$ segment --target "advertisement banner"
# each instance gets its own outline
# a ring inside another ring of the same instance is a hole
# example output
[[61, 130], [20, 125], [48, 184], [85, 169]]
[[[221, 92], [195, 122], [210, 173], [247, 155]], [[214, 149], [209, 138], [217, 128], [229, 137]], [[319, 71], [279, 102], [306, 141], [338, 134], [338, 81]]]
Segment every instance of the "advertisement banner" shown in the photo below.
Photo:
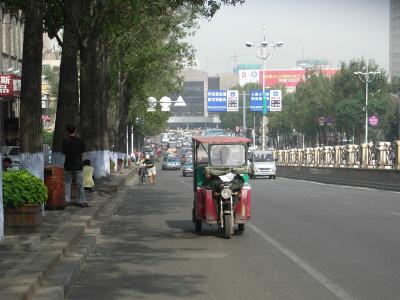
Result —
[[[298, 84], [306, 79], [306, 69], [278, 69], [272, 70], [260, 71], [261, 83], [263, 79], [264, 81], [265, 87], [271, 87], [278, 84], [284, 86], [288, 90], [294, 90]], [[321, 69], [320, 73], [325, 76], [331, 77], [338, 72], [338, 69]]]
[[260, 70], [239, 70], [239, 82], [240, 86], [243, 86], [248, 83], [259, 83], [260, 81]]
[[278, 111], [282, 111], [282, 91], [280, 90], [271, 90], [270, 93], [270, 110], [271, 112]]
[[[253, 112], [263, 112], [263, 94], [262, 90], [258, 90], [254, 91], [251, 91], [250, 94], [250, 111]], [[270, 110], [270, 92], [269, 90], [265, 90], [266, 102], [266, 112], [269, 112]]]
[[208, 107], [208, 112], [226, 112], [227, 110], [227, 91], [223, 90], [209, 90], [208, 93], [207, 105]]
[[227, 90], [227, 111], [230, 112], [238, 112], [239, 110], [239, 91], [237, 90]]
[[261, 72], [262, 78], [264, 79], [264, 83], [266, 87], [271, 87], [278, 84], [283, 85], [287, 88], [293, 88], [297, 86], [301, 81], [304, 81], [305, 77], [305, 70], [301, 69], [302, 70], [267, 70], [263, 72]]

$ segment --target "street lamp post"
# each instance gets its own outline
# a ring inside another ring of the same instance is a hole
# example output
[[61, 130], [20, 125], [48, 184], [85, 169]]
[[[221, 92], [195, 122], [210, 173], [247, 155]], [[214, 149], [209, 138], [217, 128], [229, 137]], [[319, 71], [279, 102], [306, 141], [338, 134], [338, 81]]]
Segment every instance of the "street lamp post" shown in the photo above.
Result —
[[257, 43], [247, 42], [245, 43], [246, 47], [257, 47], [259, 52], [256, 52], [257, 57], [263, 60], [262, 81], [263, 102], [262, 121], [262, 150], [265, 150], [265, 137], [266, 115], [266, 103], [265, 86], [265, 82], [264, 78], [266, 67], [266, 62], [272, 55], [275, 48], [284, 46], [282, 41], [275, 43], [267, 41], [266, 36], [266, 28], [264, 24], [263, 29], [264, 38], [262, 42], [258, 44]]
[[365, 88], [366, 92], [365, 99], [365, 108], [364, 106], [365, 114], [365, 144], [369, 143], [368, 142], [368, 103], [369, 83], [374, 80], [376, 75], [382, 73], [378, 71], [371, 72], [373, 71], [368, 72], [368, 60], [366, 63], [366, 68], [365, 72], [361, 72], [361, 71], [354, 72], [355, 75], [358, 75], [360, 80], [365, 83]]

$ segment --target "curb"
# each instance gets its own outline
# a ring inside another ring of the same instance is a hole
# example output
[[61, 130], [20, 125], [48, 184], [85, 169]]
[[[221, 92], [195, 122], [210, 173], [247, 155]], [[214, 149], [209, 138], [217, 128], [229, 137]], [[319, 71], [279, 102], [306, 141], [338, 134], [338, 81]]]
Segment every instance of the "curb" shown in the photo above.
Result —
[[[39, 244], [36, 252], [30, 253], [19, 262], [17, 266], [7, 272], [4, 276], [0, 278], [0, 300], [54, 299], [64, 299], [64, 291], [68, 291], [70, 286], [79, 273], [87, 257], [95, 243], [95, 234], [90, 232], [94, 230], [89, 227], [95, 220], [98, 216], [102, 215], [106, 212], [110, 212], [110, 207], [112, 205], [111, 212], [116, 210], [115, 206], [119, 201], [113, 197], [113, 193], [119, 193], [123, 191], [124, 186], [132, 183], [137, 173], [135, 168], [131, 168], [119, 174], [114, 174], [111, 178], [103, 179], [98, 182], [99, 187], [94, 194], [90, 203], [91, 207], [79, 210], [76, 214], [70, 216], [66, 223], [53, 234], [51, 239], [45, 241]], [[43, 286], [46, 282], [49, 286]], [[62, 272], [64, 276], [60, 275]]]

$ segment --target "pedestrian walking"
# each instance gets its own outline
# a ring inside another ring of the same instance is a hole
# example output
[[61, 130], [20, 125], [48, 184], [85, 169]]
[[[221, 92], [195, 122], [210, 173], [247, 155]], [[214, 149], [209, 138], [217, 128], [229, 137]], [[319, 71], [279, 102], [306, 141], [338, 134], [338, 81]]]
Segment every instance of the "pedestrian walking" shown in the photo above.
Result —
[[146, 166], [147, 170], [147, 174], [149, 178], [151, 184], [154, 185], [155, 183], [156, 172], [156, 168], [154, 160], [154, 158], [147, 156], [144, 162], [144, 163]]
[[[69, 124], [66, 128], [68, 136], [63, 140], [62, 147], [63, 153], [65, 156], [64, 168], [65, 176], [65, 199], [67, 205], [77, 205], [81, 207], [87, 207], [89, 206], [85, 198], [84, 190], [83, 177], [83, 161], [82, 157], [85, 150], [84, 144], [81, 138], [77, 137], [76, 129], [75, 125]], [[77, 192], [77, 202], [75, 203], [71, 202], [71, 187], [73, 176], [76, 180]]]

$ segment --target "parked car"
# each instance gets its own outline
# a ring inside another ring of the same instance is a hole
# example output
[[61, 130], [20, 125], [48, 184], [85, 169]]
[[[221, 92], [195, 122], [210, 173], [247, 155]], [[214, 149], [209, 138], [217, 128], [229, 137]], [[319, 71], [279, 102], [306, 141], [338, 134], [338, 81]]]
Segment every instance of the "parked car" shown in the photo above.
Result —
[[182, 166], [180, 161], [178, 157], [174, 156], [168, 156], [167, 158], [163, 160], [162, 165], [162, 170], [179, 170]]
[[267, 176], [274, 179], [276, 178], [276, 166], [272, 151], [255, 151], [251, 154], [250, 158], [250, 162], [249, 173], [250, 177], [254, 179], [258, 176]]
[[193, 176], [193, 164], [194, 163], [190, 162], [185, 164], [182, 166], [182, 173], [183, 177], [189, 176], [187, 175]]

